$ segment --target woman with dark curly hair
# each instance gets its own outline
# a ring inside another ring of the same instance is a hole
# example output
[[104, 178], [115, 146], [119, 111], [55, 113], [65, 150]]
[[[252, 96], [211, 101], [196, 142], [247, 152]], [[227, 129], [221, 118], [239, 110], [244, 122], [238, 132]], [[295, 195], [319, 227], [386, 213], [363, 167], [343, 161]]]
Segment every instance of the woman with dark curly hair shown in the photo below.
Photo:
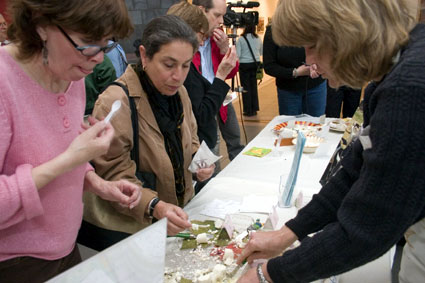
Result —
[[[93, 233], [105, 239], [104, 244], [95, 246], [96, 249], [103, 249], [151, 224], [154, 219], [167, 218], [167, 235], [173, 235], [192, 226], [182, 208], [194, 197], [194, 190], [192, 180], [203, 181], [210, 178], [214, 170], [214, 164], [209, 167], [200, 168], [193, 175], [188, 169], [194, 155], [199, 147], [196, 122], [189, 96], [183, 84], [189, 71], [193, 55], [198, 47], [198, 38], [191, 28], [177, 16], [167, 15], [153, 19], [146, 25], [139, 48], [141, 60], [136, 64], [128, 66], [125, 72], [117, 81], [122, 86], [111, 86], [100, 95], [94, 107], [93, 116], [100, 118], [107, 114], [115, 100], [120, 100], [122, 104], [121, 109], [112, 123], [117, 128], [109, 151], [104, 155], [92, 161], [99, 175], [111, 181], [123, 178], [142, 187], [143, 195], [139, 204], [131, 211], [88, 192], [84, 197], [85, 208], [84, 217], [88, 234], [93, 237]], [[147, 173], [153, 181], [149, 183], [146, 178], [139, 178], [139, 172]], [[140, 149], [137, 154], [133, 151], [136, 146]], [[134, 101], [133, 108], [129, 102]], [[132, 115], [137, 115], [137, 120]]]

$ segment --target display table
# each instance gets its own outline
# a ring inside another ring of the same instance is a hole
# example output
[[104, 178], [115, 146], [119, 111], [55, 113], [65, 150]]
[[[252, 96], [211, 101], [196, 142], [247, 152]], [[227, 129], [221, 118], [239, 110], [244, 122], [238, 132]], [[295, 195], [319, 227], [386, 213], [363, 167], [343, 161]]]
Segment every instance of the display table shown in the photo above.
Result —
[[[242, 212], [238, 210], [237, 215], [244, 214], [255, 219], [259, 218], [263, 223], [268, 217], [268, 213], [264, 213], [264, 202], [269, 201], [270, 210], [278, 201], [280, 176], [289, 172], [294, 155], [294, 146], [282, 147], [261, 158], [244, 155], [243, 153], [253, 147], [273, 148], [276, 136], [271, 130], [276, 124], [296, 118], [287, 116], [278, 116], [273, 119], [247, 146], [231, 163], [206, 185], [198, 195], [194, 197], [184, 209], [192, 220], [216, 219], [212, 215], [205, 214], [205, 209], [215, 202], [231, 202], [235, 204], [242, 203], [248, 197], [259, 201]], [[164, 271], [164, 258], [179, 246], [171, 244], [177, 240], [173, 238], [165, 239], [166, 229], [166, 218], [158, 222], [122, 241], [54, 278], [50, 282], [149, 282], [162, 282]], [[301, 159], [295, 196], [302, 192], [304, 197], [304, 203], [308, 202], [314, 193], [318, 193], [321, 187], [319, 181], [340, 139], [342, 134], [330, 132], [326, 137], [325, 141], [314, 154], [303, 154]], [[391, 268], [394, 249], [377, 260], [337, 277], [338, 283], [370, 283], [391, 282]], [[294, 206], [287, 208], [275, 208], [278, 219], [276, 229], [281, 227], [287, 221], [296, 215], [298, 209]], [[317, 122], [318, 119], [302, 117], [302, 121], [311, 120]], [[337, 283], [328, 279], [320, 282]]]
[[[253, 147], [268, 148], [274, 148], [274, 141], [278, 138], [272, 130], [275, 125], [293, 119], [307, 121], [318, 122], [318, 118], [306, 117], [298, 118], [287, 116], [277, 116], [256, 136], [236, 158], [202, 189], [202, 191], [184, 208], [190, 218], [195, 220], [214, 219], [214, 217], [204, 215], [205, 208], [215, 200], [226, 201], [232, 201], [241, 203], [246, 196], [254, 196], [260, 199], [264, 197], [275, 197], [277, 202], [279, 191], [280, 176], [289, 173], [294, 155], [294, 146], [279, 147], [278, 152], [272, 152], [261, 158], [242, 154]], [[319, 181], [343, 133], [329, 132], [326, 137], [324, 143], [316, 153], [303, 154], [300, 165], [296, 189], [294, 196], [302, 192], [304, 204], [311, 200], [312, 195], [320, 191], [321, 186]], [[391, 269], [393, 254], [392, 250], [380, 258], [366, 265], [344, 274], [338, 277], [340, 283], [368, 283], [391, 282]], [[281, 227], [284, 223], [295, 216], [298, 210], [295, 206], [288, 208], [276, 208], [279, 219], [277, 227]], [[268, 215], [264, 213], [257, 213], [253, 211], [245, 213], [255, 219], [260, 218], [262, 222], [266, 220]]]
[[162, 282], [164, 269], [165, 255], [166, 235], [167, 219], [163, 219], [97, 254], [48, 281], [50, 283], [72, 283], [76, 282], [85, 283], [119, 283], [123, 282], [130, 283], [145, 283]]
[[[297, 118], [290, 116], [277, 116], [248, 144], [242, 152], [219, 173], [215, 178], [211, 180], [193, 200], [185, 207], [185, 211], [189, 214], [190, 218], [204, 218], [200, 213], [205, 206], [214, 199], [227, 200], [232, 200], [241, 202], [244, 196], [251, 195], [273, 196], [277, 198], [279, 194], [279, 190], [280, 176], [289, 173], [294, 155], [295, 151], [295, 146], [282, 146], [276, 150], [273, 145], [278, 136], [272, 130], [274, 126], [280, 123], [295, 119], [296, 120], [318, 122], [318, 118], [309, 117]], [[295, 197], [301, 191], [304, 196], [304, 203], [308, 202], [312, 195], [320, 190], [321, 186], [319, 181], [336, 147], [340, 140], [342, 133], [330, 132], [326, 135], [324, 143], [320, 147], [320, 152], [312, 153], [303, 153], [301, 160], [295, 193]], [[242, 154], [253, 147], [275, 149], [266, 156], [260, 158]], [[295, 207], [280, 209], [282, 208], [278, 208], [279, 218], [281, 224], [294, 217], [297, 211]], [[266, 214], [259, 218], [267, 218]]]

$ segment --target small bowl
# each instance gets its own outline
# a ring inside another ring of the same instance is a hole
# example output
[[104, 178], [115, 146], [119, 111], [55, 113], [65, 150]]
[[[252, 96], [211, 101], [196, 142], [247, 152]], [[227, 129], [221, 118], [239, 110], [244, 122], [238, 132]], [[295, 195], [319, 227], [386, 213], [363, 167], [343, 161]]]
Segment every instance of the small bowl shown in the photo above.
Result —
[[[303, 151], [305, 153], [314, 153], [316, 150], [324, 140], [322, 137], [313, 136], [310, 136], [306, 137], [306, 142]], [[297, 142], [297, 139], [293, 139], [292, 142], [295, 146]]]

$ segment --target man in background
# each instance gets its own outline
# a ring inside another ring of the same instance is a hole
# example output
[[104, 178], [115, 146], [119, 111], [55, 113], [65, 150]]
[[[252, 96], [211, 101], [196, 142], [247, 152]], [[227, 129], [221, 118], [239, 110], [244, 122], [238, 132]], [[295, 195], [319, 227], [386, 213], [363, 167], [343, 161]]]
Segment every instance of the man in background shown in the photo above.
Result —
[[109, 58], [105, 53], [103, 62], [97, 65], [89, 75], [85, 78], [86, 98], [86, 102], [85, 115], [91, 115], [93, 111], [95, 103], [98, 97], [109, 84], [114, 81], [117, 77], [114, 66]]
[[[226, 13], [226, 0], [193, 0], [192, 3], [200, 7], [203, 11], [208, 19], [209, 25], [208, 37], [203, 46], [199, 46], [199, 52], [196, 53], [193, 59], [193, 62], [203, 76], [211, 83], [213, 82], [218, 66], [229, 48], [229, 44], [227, 35], [220, 27], [223, 23], [223, 17]], [[219, 112], [218, 123], [220, 131], [225, 142], [230, 160], [234, 159], [236, 155], [240, 153], [244, 147], [240, 141], [240, 131], [238, 121], [232, 103], [220, 108]], [[227, 79], [234, 77], [237, 73], [239, 64], [238, 63], [228, 76]]]
[[[125, 52], [119, 43], [116, 47], [105, 55], [109, 58], [113, 65], [115, 69], [116, 77], [119, 78], [125, 71], [127, 67], [128, 63], [125, 53]], [[112, 39], [107, 43], [110, 44], [116, 40]]]

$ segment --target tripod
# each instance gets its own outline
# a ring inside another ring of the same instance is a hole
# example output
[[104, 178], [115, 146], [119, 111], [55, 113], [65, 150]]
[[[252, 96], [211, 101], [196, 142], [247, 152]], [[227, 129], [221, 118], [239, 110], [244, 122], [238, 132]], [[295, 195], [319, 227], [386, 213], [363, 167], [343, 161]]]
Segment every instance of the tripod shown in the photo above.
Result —
[[[248, 142], [246, 130], [244, 122], [242, 106], [242, 94], [246, 92], [240, 84], [239, 77], [239, 69], [234, 77], [231, 78], [231, 88], [232, 92], [234, 92], [238, 93], [239, 99], [239, 109], [241, 120], [242, 127], [246, 144], [248, 144]], [[234, 46], [236, 45], [237, 32], [237, 28], [233, 25], [229, 28], [231, 29], [231, 33], [226, 35], [233, 40], [231, 45]], [[235, 78], [236, 76], [237, 82], [237, 87], [235, 87]]]

